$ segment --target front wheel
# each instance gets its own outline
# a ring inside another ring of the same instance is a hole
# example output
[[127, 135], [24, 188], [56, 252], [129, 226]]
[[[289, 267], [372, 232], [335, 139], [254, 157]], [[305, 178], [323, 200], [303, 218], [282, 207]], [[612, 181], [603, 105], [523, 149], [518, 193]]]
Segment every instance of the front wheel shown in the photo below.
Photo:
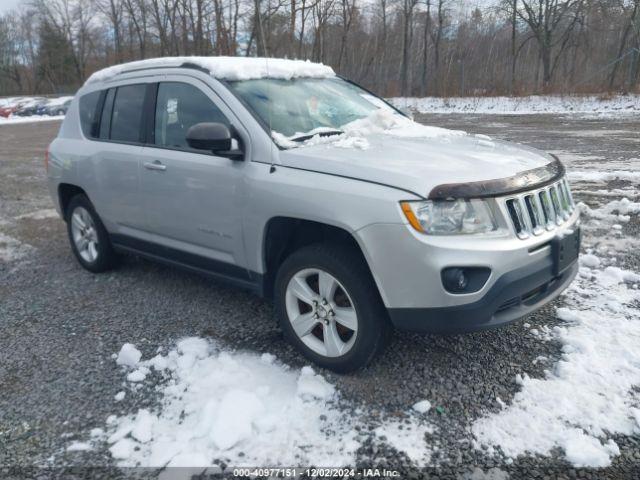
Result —
[[321, 366], [340, 373], [344, 373], [358, 369], [369, 363], [377, 353], [381, 351], [389, 338], [391, 329], [387, 314], [370, 273], [360, 253], [354, 249], [342, 246], [316, 244], [301, 249], [295, 252], [284, 261], [278, 272], [275, 287], [275, 298], [276, 310], [281, 326], [287, 337], [308, 359]]

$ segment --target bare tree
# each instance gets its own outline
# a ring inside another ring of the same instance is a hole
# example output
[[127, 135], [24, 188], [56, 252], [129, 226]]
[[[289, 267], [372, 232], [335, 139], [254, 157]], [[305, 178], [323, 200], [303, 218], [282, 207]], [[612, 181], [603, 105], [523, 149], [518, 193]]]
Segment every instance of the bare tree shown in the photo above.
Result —
[[148, 29], [148, 13], [147, 2], [144, 0], [123, 0], [124, 7], [126, 11], [127, 17], [135, 32], [137, 38], [139, 51], [139, 58], [143, 59], [146, 58], [147, 51]]
[[543, 85], [545, 89], [549, 87], [559, 61], [580, 18], [580, 12], [584, 4], [584, 0], [522, 0], [522, 8], [516, 10], [521, 19], [527, 24], [537, 40], [543, 71]]
[[431, 31], [431, 0], [426, 0], [426, 11], [424, 16], [423, 37], [422, 60], [421, 82], [420, 89], [420, 94], [426, 97], [428, 90], [429, 55], [429, 39]]
[[347, 61], [346, 57], [347, 47], [347, 38], [356, 10], [356, 0], [340, 0], [341, 33], [339, 54], [338, 59], [338, 68], [342, 68], [343, 62]]
[[601, 92], [610, 89], [637, 90], [640, 77], [640, 0], [486, 0], [484, 9], [453, 8], [453, 0], [231, 0], [30, 0], [29, 7], [0, 16], [0, 95], [15, 92], [74, 91], [92, 71], [117, 62], [168, 55], [249, 55], [308, 58], [331, 65], [336, 71], [381, 94], [482, 95], [535, 92], [542, 86], [548, 92]]
[[412, 36], [413, 31], [412, 27], [414, 10], [419, 0], [401, 0], [402, 32], [402, 44], [400, 74], [401, 95], [408, 95], [409, 75], [409, 49], [411, 48]]
[[121, 26], [124, 7], [123, 0], [94, 0], [96, 7], [108, 20], [111, 24], [113, 31], [115, 58], [115, 62], [120, 63], [123, 61], [122, 50], [122, 39]]
[[441, 56], [441, 45], [445, 19], [446, 17], [446, 11], [445, 6], [446, 0], [437, 0], [437, 19], [435, 32], [431, 29], [430, 33], [434, 48], [434, 75], [436, 79], [436, 92], [440, 91], [439, 73]]
[[515, 79], [517, 60], [517, 50], [516, 46], [517, 36], [517, 22], [518, 0], [510, 0], [511, 14], [511, 69], [509, 83], [510, 81], [510, 92], [513, 96], [515, 89]]
[[[620, 9], [629, 17], [624, 27], [623, 32], [618, 49], [617, 57], [614, 61], [609, 79], [609, 87], [611, 90], [614, 86], [621, 59], [624, 55], [625, 51], [628, 47], [628, 41], [630, 36], [633, 32], [640, 22], [638, 17], [640, 16], [640, 0], [634, 0], [630, 3], [620, 0], [619, 5]], [[632, 58], [636, 58], [632, 50], [631, 53]]]

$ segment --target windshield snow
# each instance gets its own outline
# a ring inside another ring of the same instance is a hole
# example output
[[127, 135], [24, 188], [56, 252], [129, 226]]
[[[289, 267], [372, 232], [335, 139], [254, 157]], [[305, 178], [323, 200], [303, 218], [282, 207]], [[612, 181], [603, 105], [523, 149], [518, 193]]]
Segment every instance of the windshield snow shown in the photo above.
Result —
[[230, 86], [271, 130], [272, 137], [281, 148], [292, 148], [327, 143], [340, 147], [365, 149], [369, 148], [369, 143], [365, 136], [385, 134], [398, 137], [431, 138], [464, 135], [464, 133], [419, 124], [402, 115], [384, 101], [357, 86], [339, 78], [320, 78], [277, 79], [267, 78], [229, 82]]
[[312, 78], [301, 78], [289, 80], [265, 78], [252, 80], [230, 82], [231, 87], [263, 121], [274, 132], [292, 140], [306, 140], [310, 134], [328, 135], [341, 133], [341, 127], [353, 121], [365, 118], [380, 108], [394, 111], [386, 103], [356, 86], [339, 78], [322, 79]]

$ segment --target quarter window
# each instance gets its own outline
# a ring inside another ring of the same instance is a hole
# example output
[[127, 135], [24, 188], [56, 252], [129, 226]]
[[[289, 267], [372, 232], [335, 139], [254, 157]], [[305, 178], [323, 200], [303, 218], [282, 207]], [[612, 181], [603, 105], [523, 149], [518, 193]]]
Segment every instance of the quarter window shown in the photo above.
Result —
[[101, 94], [100, 90], [81, 96], [79, 103], [79, 114], [82, 131], [86, 138], [96, 138], [98, 135], [99, 115], [96, 113]]
[[115, 95], [116, 89], [113, 88], [108, 90], [104, 104], [101, 116], [99, 138], [102, 139], [108, 139], [109, 135], [111, 120], [113, 106], [113, 102]]
[[178, 82], [165, 82], [159, 84], [156, 106], [154, 137], [155, 144], [159, 146], [191, 150], [186, 141], [186, 135], [189, 128], [197, 123], [208, 122], [221, 123], [230, 127], [230, 122], [213, 102], [199, 89], [189, 84]]
[[111, 119], [110, 139], [116, 141], [137, 143], [141, 141], [141, 137], [140, 133], [143, 113], [143, 107], [146, 89], [146, 84], [139, 84], [135, 85], [128, 85], [117, 88]]

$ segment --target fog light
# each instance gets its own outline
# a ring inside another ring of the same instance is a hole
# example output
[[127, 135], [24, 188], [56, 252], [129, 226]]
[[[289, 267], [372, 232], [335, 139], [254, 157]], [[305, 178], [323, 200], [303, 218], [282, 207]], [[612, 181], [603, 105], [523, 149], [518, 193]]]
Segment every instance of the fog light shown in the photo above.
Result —
[[443, 283], [445, 288], [449, 291], [454, 292], [463, 292], [468, 285], [468, 279], [463, 269], [459, 268], [450, 268], [443, 271], [442, 276]]
[[490, 276], [491, 270], [485, 267], [450, 267], [442, 270], [441, 275], [441, 279], [444, 287], [448, 292], [456, 294], [469, 293], [473, 293], [481, 290]]

